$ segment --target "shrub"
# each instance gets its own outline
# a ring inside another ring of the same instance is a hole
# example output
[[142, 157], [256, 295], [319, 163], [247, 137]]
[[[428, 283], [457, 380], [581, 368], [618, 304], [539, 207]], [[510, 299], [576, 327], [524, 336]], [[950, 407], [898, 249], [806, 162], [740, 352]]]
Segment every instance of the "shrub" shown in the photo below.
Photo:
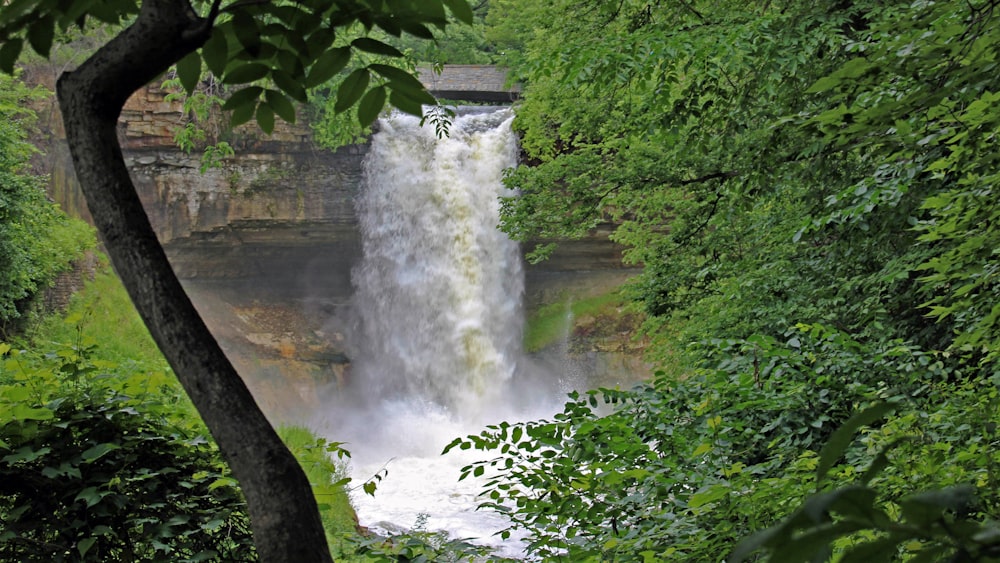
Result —
[[202, 426], [181, 414], [170, 391], [155, 374], [136, 373], [129, 377], [110, 376], [111, 364], [89, 360], [90, 348], [56, 348], [43, 354], [14, 351], [5, 343], [0, 349], [5, 356], [0, 367], [0, 497], [0, 559], [11, 561], [245, 561], [256, 560], [244, 501], [213, 443], [208, 440]]

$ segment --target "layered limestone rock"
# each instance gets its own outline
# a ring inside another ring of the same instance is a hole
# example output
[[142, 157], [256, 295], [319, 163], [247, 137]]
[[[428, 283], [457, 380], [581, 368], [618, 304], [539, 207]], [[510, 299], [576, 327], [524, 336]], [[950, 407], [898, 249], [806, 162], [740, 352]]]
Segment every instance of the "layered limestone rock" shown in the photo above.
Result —
[[[125, 159], [151, 221], [175, 269], [211, 329], [266, 410], [276, 419], [293, 418], [296, 408], [316, 403], [318, 386], [344, 383], [351, 375], [345, 335], [350, 331], [351, 271], [361, 254], [353, 200], [361, 188], [363, 159], [369, 147], [359, 144], [331, 152], [313, 144], [307, 126], [279, 123], [269, 138], [252, 128], [210, 132], [214, 140], [227, 139], [237, 153], [203, 171], [200, 151], [184, 152], [176, 147], [173, 131], [187, 121], [180, 104], [158, 88], [148, 88], [136, 94], [126, 106], [119, 126]], [[527, 267], [526, 304], [529, 309], [572, 296], [595, 296], [618, 285], [634, 271], [622, 268], [619, 249], [607, 242], [604, 232], [588, 240], [564, 244], [547, 263]], [[71, 213], [88, 217], [60, 132], [58, 114], [53, 107], [48, 120], [53, 140], [47, 148], [52, 197]]]

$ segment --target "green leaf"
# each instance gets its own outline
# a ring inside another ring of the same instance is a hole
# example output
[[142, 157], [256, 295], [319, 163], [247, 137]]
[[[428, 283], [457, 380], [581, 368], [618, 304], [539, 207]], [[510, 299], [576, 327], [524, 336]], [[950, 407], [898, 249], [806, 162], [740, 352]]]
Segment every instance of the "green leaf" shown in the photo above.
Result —
[[708, 443], [701, 443], [695, 450], [692, 454], [694, 456], [699, 456], [709, 452], [713, 449], [712, 444]]
[[192, 52], [177, 62], [176, 67], [177, 74], [182, 86], [188, 95], [192, 94], [199, 81], [201, 74], [201, 66], [202, 60], [200, 55], [196, 52]]
[[244, 10], [238, 10], [233, 14], [232, 27], [235, 35], [238, 41], [251, 56], [256, 56], [259, 52], [261, 47], [260, 32], [256, 19]]
[[[390, 103], [395, 107], [406, 113], [423, 118], [423, 110], [421, 102], [410, 97], [406, 96], [406, 94], [398, 90], [393, 90], [390, 95]], [[542, 443], [549, 443], [543, 438], [539, 438]], [[554, 443], [559, 443], [557, 438]]]
[[[848, 518], [865, 521], [874, 521], [881, 513], [873, 506], [877, 496], [875, 491], [867, 487], [852, 485], [830, 492], [826, 496], [827, 510]], [[821, 519], [821, 515], [813, 514], [814, 518]]]
[[306, 41], [306, 52], [311, 59], [317, 59], [329, 50], [335, 38], [335, 34], [332, 29], [325, 27], [321, 27], [311, 34]]
[[949, 545], [934, 545], [925, 548], [916, 553], [912, 558], [908, 560], [908, 563], [938, 563], [949, 560], [948, 555], [952, 554], [954, 548]]
[[857, 78], [861, 76], [871, 68], [873, 64], [863, 57], [857, 57], [844, 64], [841, 68], [837, 70], [835, 74], [851, 78]]
[[910, 495], [900, 500], [899, 504], [904, 518], [908, 523], [918, 526], [926, 526], [938, 520], [947, 511], [961, 511], [974, 503], [976, 497], [975, 488], [969, 485], [961, 485], [952, 487]]
[[474, 15], [470, 4], [465, 0], [444, 0], [445, 5], [448, 7], [456, 19], [468, 25], [472, 24], [474, 19]]
[[690, 496], [688, 503], [688, 508], [696, 508], [720, 499], [728, 495], [730, 491], [729, 487], [721, 484], [716, 484], [703, 489]]
[[372, 124], [384, 107], [387, 95], [384, 87], [380, 86], [369, 90], [360, 101], [357, 114], [359, 122], [362, 127], [366, 127]]
[[261, 63], [249, 63], [233, 67], [228, 69], [222, 81], [227, 84], [236, 84], [252, 82], [264, 78], [269, 73], [269, 67]]
[[14, 66], [21, 52], [23, 45], [22, 39], [14, 37], [8, 40], [0, 47], [0, 71], [9, 74], [13, 73]]
[[863, 523], [849, 521], [843, 521], [834, 523], [819, 525], [805, 531], [792, 537], [786, 538], [776, 546], [772, 553], [770, 561], [804, 561], [815, 560], [824, 561], [828, 559], [829, 544], [835, 540], [849, 535], [866, 527]]
[[11, 409], [11, 414], [14, 419], [21, 420], [49, 420], [53, 418], [54, 414], [52, 410], [44, 407], [33, 408], [24, 404], [15, 404]]
[[265, 91], [265, 98], [272, 111], [288, 123], [294, 123], [296, 119], [296, 112], [293, 104], [283, 95], [277, 91], [269, 89]]
[[250, 86], [234, 92], [224, 104], [221, 109], [228, 111], [235, 110], [241, 107], [254, 104], [258, 100], [260, 95], [265, 90], [261, 87], [257, 86]]
[[207, 41], [202, 47], [202, 55], [206, 65], [212, 74], [220, 78], [224, 73], [228, 57], [228, 44], [224, 34], [216, 27]]
[[78, 493], [74, 499], [74, 501], [79, 500], [84, 500], [86, 504], [87, 508], [89, 508], [99, 503], [104, 496], [98, 491], [96, 487], [87, 487]]
[[18, 403], [28, 401], [32, 392], [27, 386], [6, 386], [1, 388], [0, 389], [0, 396], [11, 403]]
[[881, 419], [898, 408], [894, 403], [880, 402], [854, 415], [836, 430], [831, 435], [827, 442], [821, 450], [817, 467], [817, 488], [825, 478], [829, 470], [838, 461], [852, 441], [857, 430], [876, 421]]
[[308, 96], [302, 80], [295, 79], [293, 76], [281, 70], [272, 70], [271, 77], [275, 84], [278, 87], [292, 98], [303, 103], [308, 103]]
[[350, 60], [351, 52], [350, 47], [341, 47], [326, 51], [323, 55], [319, 57], [309, 70], [309, 74], [305, 82], [306, 88], [313, 88], [325, 83], [344, 68]]
[[401, 26], [401, 30], [406, 32], [416, 37], [427, 40], [434, 40], [435, 38], [434, 34], [429, 28], [422, 24], [418, 23], [404, 22], [400, 22]]
[[334, 108], [335, 113], [341, 113], [355, 104], [366, 91], [370, 77], [367, 68], [359, 68], [352, 72], [340, 85], [337, 92], [337, 99]]
[[860, 480], [860, 484], [867, 484], [879, 474], [883, 469], [889, 465], [888, 453], [904, 442], [910, 441], [911, 437], [904, 437], [895, 440], [883, 447], [872, 461], [869, 467], [862, 476]]
[[436, 99], [428, 92], [420, 81], [411, 74], [399, 68], [388, 65], [378, 64], [371, 64], [368, 68], [390, 80], [389, 86], [394, 90], [400, 90], [410, 98], [423, 104], [432, 105], [436, 103]]
[[253, 119], [257, 105], [256, 101], [243, 105], [241, 105], [233, 109], [231, 117], [231, 127], [237, 127]]
[[894, 537], [889, 537], [860, 544], [850, 548], [839, 561], [839, 563], [868, 563], [874, 561], [895, 561], [900, 538]]
[[268, 134], [272, 134], [274, 127], [274, 112], [270, 106], [262, 103], [258, 105], [256, 112], [256, 120], [261, 129]]
[[376, 54], [393, 57], [402, 57], [403, 53], [394, 47], [380, 41], [366, 37], [362, 37], [356, 39], [351, 42], [352, 46], [360, 50], [371, 53]]
[[402, 83], [408, 83], [418, 89], [423, 89], [423, 85], [418, 79], [408, 72], [400, 68], [389, 65], [375, 63], [368, 66], [373, 71], [392, 81], [396, 81]]
[[12, 453], [2, 458], [2, 461], [6, 463], [27, 462], [33, 461], [51, 452], [51, 448], [47, 447], [43, 447], [36, 450], [29, 446], [24, 446]]
[[54, 27], [55, 21], [53, 16], [48, 14], [35, 21], [28, 27], [27, 36], [29, 43], [36, 52], [43, 57], [48, 58], [54, 38]]
[[77, 544], [77, 549], [82, 559], [98, 539], [93, 537], [92, 537], [80, 540]]
[[220, 477], [212, 482], [208, 487], [208, 491], [212, 491], [221, 487], [234, 487], [234, 488], [238, 486], [238, 482], [234, 479], [230, 477]]
[[299, 82], [304, 82], [306, 76], [304, 63], [299, 55], [293, 51], [288, 49], [279, 49], [276, 53], [275, 58], [277, 62], [277, 69], [285, 73], [291, 78]]
[[88, 449], [81, 454], [81, 458], [83, 461], [88, 463], [96, 460], [110, 452], [121, 447], [120, 445], [112, 443], [102, 443]]

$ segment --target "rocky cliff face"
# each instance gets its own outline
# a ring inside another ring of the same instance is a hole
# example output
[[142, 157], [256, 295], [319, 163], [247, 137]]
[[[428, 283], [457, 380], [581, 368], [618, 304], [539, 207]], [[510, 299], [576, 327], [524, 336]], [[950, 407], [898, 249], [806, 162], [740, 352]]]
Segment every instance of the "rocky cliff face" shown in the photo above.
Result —
[[[175, 268], [199, 310], [268, 413], [278, 418], [290, 415], [286, 406], [314, 402], [317, 383], [344, 381], [349, 375], [349, 352], [344, 344], [352, 322], [348, 304], [352, 293], [350, 273], [361, 252], [353, 201], [361, 186], [362, 162], [368, 146], [359, 144], [332, 152], [315, 146], [306, 127], [280, 124], [274, 135], [264, 138], [248, 129], [230, 136], [237, 155], [223, 160], [221, 166], [201, 172], [200, 154], [187, 154], [174, 146], [173, 131], [185, 118], [179, 103], [166, 100], [164, 91], [152, 88], [139, 92], [127, 105], [120, 124], [120, 138], [132, 177], [152, 223]], [[584, 296], [602, 292], [621, 283], [631, 272], [621, 267], [619, 250], [598, 234], [592, 240], [566, 245], [546, 264], [528, 268], [526, 301], [529, 308], [566, 297], [567, 293]], [[73, 214], [87, 216], [64, 145], [59, 142], [58, 116], [53, 112], [50, 121], [54, 140], [49, 151], [52, 196]]]

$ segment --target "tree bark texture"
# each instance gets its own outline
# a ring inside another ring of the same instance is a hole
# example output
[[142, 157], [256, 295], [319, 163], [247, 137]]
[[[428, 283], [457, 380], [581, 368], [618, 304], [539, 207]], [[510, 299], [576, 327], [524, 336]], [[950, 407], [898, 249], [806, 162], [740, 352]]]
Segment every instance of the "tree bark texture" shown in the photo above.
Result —
[[146, 215], [124, 162], [116, 131], [118, 116], [127, 98], [207, 40], [213, 23], [197, 15], [186, 0], [144, 0], [136, 21], [76, 69], [61, 76], [56, 87], [74, 167], [89, 208], [113, 264], [147, 327], [210, 430], [246, 496], [257, 549], [262, 561], [284, 563], [332, 562], [314, 496], [304, 472], [275, 432], [197, 312], [174, 273]]

